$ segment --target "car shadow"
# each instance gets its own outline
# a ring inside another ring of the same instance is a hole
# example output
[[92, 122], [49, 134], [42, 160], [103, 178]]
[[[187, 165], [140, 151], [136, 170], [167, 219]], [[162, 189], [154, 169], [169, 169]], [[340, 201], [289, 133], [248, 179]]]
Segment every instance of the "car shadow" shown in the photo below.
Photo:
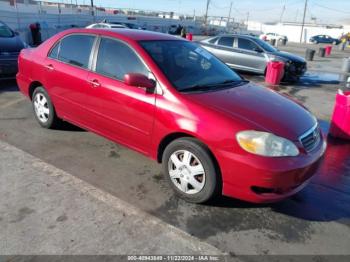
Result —
[[79, 127], [68, 122], [64, 121], [62, 121], [58, 126], [53, 129], [59, 131], [63, 131], [80, 132], [87, 132], [86, 130]]
[[245, 72], [240, 75], [249, 80], [265, 86], [272, 89], [277, 91], [291, 87], [294, 89], [303, 88], [319, 88], [325, 85], [339, 85], [345, 81], [341, 79], [344, 77], [340, 74], [321, 72], [308, 72], [297, 81], [283, 81], [278, 85], [273, 85], [265, 83], [265, 79], [263, 75], [252, 73], [247, 73]]

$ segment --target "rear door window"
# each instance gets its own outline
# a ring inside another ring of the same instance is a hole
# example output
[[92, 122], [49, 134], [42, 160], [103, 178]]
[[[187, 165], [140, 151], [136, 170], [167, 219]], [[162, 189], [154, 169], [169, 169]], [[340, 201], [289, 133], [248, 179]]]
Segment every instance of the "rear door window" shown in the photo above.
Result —
[[60, 42], [59, 42], [53, 47], [55, 48], [52, 48], [49, 54], [49, 57], [52, 58], [57, 59], [58, 57], [59, 50], [60, 44]]
[[115, 78], [119, 80], [123, 81], [125, 74], [132, 73], [139, 73], [148, 76], [149, 71], [148, 70], [141, 60], [131, 48], [127, 45], [119, 41], [108, 38], [102, 38], [100, 43], [99, 48], [95, 71], [100, 74]]
[[221, 37], [218, 42], [218, 45], [229, 47], [233, 48], [231, 47], [233, 47], [234, 39], [233, 37]]
[[84, 68], [89, 68], [89, 61], [92, 48], [95, 38], [95, 36], [89, 35], [71, 35], [62, 39], [60, 45], [58, 56], [58, 60], [77, 66]]

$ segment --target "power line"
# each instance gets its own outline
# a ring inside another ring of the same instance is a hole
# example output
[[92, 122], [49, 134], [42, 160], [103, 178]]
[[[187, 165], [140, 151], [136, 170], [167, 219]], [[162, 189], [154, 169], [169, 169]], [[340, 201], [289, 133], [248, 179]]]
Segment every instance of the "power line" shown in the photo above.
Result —
[[281, 24], [283, 17], [286, 7], [285, 3], [282, 8], [282, 11], [280, 16], [280, 20], [279, 20]]
[[350, 14], [350, 12], [337, 9], [336, 9], [329, 7], [324, 6], [314, 2], [313, 3], [312, 1], [313, 5], [329, 10], [336, 12], [348, 14]]
[[228, 9], [229, 7], [230, 6], [226, 6], [222, 7], [216, 4], [215, 2], [211, 1], [210, 5], [211, 3], [211, 7], [212, 6], [217, 9]]

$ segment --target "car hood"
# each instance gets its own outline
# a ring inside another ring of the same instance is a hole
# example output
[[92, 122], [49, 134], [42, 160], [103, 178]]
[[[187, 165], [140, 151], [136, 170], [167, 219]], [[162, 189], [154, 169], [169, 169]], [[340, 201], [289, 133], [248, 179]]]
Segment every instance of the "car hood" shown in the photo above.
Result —
[[192, 93], [187, 96], [195, 102], [227, 115], [237, 122], [243, 121], [244, 125], [248, 125], [253, 130], [267, 131], [279, 136], [295, 141], [303, 134], [310, 129], [316, 124], [316, 120], [313, 115], [300, 105], [270, 89], [249, 83], [244, 85], [219, 91], [203, 93]]
[[306, 61], [305, 59], [299, 56], [295, 55], [294, 54], [282, 51], [279, 51], [272, 53], [273, 55], [284, 58], [288, 60], [290, 60], [296, 62], [305, 63]]
[[15, 36], [13, 37], [0, 37], [0, 48], [1, 52], [18, 52], [22, 49], [24, 48], [24, 44], [22, 40], [21, 40], [19, 36]]

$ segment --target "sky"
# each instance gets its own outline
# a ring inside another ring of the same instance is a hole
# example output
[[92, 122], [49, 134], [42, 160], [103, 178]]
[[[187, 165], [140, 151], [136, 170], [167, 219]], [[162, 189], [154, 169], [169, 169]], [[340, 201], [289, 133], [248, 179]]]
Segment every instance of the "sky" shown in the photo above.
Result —
[[[302, 21], [303, 12], [305, 0], [210, 0], [209, 16], [221, 16], [228, 17], [230, 4], [232, 2], [232, 8], [231, 15], [236, 21], [240, 21], [249, 19], [250, 21], [269, 22], [281, 21]], [[207, 0], [94, 0], [95, 5], [100, 6], [105, 6], [117, 8], [125, 8], [149, 10], [160, 11], [172, 11], [176, 13], [184, 13], [192, 16], [194, 12], [198, 15], [204, 15]], [[306, 21], [313, 19], [320, 23], [326, 23], [337, 24], [346, 22], [350, 23], [350, 0], [308, 0], [308, 6], [306, 16]], [[77, 0], [78, 3], [82, 3], [89, 4], [91, 0]], [[69, 2], [72, 0], [59, 0], [65, 2]]]

